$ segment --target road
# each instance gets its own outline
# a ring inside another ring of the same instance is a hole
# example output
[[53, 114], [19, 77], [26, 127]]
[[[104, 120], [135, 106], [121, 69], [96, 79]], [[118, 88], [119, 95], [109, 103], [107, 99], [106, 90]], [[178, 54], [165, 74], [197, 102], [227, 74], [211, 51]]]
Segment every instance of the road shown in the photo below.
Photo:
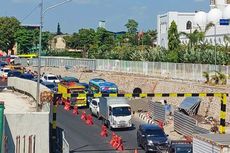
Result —
[[[119, 152], [114, 149], [113, 149], [109, 143], [111, 139], [111, 131], [109, 131], [109, 137], [105, 138], [104, 138], [100, 136], [101, 126], [101, 121], [94, 117], [93, 119], [94, 121], [94, 125], [90, 126], [89, 126], [84, 122], [80, 119], [80, 115], [74, 115], [73, 116], [72, 111], [68, 111], [64, 110], [62, 106], [59, 106], [57, 112], [57, 126], [65, 130], [65, 136], [70, 146], [70, 153], [76, 153], [80, 152], [87, 153], [112, 153]], [[112, 132], [114, 132], [118, 135], [122, 137], [124, 143], [125, 151], [122, 152], [129, 153], [134, 153], [134, 149], [136, 148], [139, 150], [138, 153], [145, 153], [142, 149], [137, 147], [136, 138], [136, 126], [137, 128], [142, 121], [137, 117], [135, 115], [133, 118], [134, 128], [130, 130], [116, 130]], [[78, 111], [82, 112], [81, 111], [85, 110], [88, 115], [89, 113], [88, 109], [81, 109]]]

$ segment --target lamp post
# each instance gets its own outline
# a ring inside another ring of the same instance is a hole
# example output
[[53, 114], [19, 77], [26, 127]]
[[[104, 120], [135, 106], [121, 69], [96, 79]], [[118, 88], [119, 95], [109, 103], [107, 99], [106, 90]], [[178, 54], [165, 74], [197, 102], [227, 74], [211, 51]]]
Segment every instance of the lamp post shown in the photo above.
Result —
[[41, 8], [40, 11], [40, 28], [39, 41], [39, 45], [38, 60], [38, 71], [37, 84], [36, 99], [36, 111], [38, 111], [38, 105], [40, 102], [40, 83], [41, 67], [41, 58], [42, 42], [42, 35], [43, 21], [43, 17], [44, 13], [45, 13], [49, 10], [61, 5], [71, 1], [73, 0], [66, 0], [62, 2], [58, 3], [47, 8], [43, 11], [43, 0], [41, 0], [40, 7]]

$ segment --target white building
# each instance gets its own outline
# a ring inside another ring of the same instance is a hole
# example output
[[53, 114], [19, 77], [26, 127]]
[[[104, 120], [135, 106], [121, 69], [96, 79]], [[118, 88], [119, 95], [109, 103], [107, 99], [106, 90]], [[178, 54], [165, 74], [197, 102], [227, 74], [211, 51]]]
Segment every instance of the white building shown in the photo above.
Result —
[[[157, 24], [158, 40], [157, 42], [159, 46], [167, 48], [168, 46], [168, 30], [170, 26], [172, 21], [176, 22], [178, 28], [178, 32], [186, 32], [188, 33], [193, 31], [198, 28], [198, 24], [203, 30], [207, 24], [211, 22], [217, 25], [213, 27], [206, 33], [206, 39], [204, 39], [208, 42], [206, 43], [215, 44], [215, 35], [216, 37], [216, 43], [220, 44], [224, 44], [224, 36], [226, 35], [230, 35], [230, 26], [224, 26], [219, 24], [220, 19], [230, 19], [230, 0], [210, 0], [210, 10], [208, 13], [201, 11], [196, 12], [192, 13], [184, 12], [169, 12], [165, 14], [159, 15], [158, 14], [157, 20]], [[188, 39], [186, 37], [182, 37], [180, 38], [182, 43], [188, 43]], [[215, 28], [216, 27], [216, 34], [215, 32]]]

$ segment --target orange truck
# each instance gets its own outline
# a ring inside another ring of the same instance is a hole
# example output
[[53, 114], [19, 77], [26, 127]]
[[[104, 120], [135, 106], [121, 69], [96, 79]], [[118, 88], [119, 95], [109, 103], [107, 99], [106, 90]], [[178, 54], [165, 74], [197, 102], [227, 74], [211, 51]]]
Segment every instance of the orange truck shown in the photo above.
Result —
[[71, 94], [86, 94], [85, 87], [75, 82], [71, 82], [61, 81], [62, 82], [58, 83], [58, 93], [61, 93], [62, 95], [62, 100], [64, 103], [68, 102], [72, 106], [82, 107], [87, 106], [87, 98], [85, 97], [71, 97]]

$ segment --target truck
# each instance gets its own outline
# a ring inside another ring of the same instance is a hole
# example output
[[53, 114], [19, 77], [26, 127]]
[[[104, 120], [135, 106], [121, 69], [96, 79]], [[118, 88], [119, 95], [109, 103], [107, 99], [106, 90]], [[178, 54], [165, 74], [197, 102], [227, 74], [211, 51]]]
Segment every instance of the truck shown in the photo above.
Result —
[[104, 125], [106, 125], [109, 129], [126, 128], [130, 128], [132, 127], [131, 116], [131, 108], [129, 104], [127, 99], [123, 97], [101, 97], [99, 100], [99, 118], [101, 118]]
[[86, 94], [85, 89], [85, 87], [80, 84], [75, 82], [71, 82], [61, 81], [62, 82], [58, 83], [58, 93], [64, 94], [62, 96], [62, 102], [65, 103], [70, 103], [71, 106], [83, 107], [87, 106], [87, 98], [85, 97], [71, 97], [71, 94]]

